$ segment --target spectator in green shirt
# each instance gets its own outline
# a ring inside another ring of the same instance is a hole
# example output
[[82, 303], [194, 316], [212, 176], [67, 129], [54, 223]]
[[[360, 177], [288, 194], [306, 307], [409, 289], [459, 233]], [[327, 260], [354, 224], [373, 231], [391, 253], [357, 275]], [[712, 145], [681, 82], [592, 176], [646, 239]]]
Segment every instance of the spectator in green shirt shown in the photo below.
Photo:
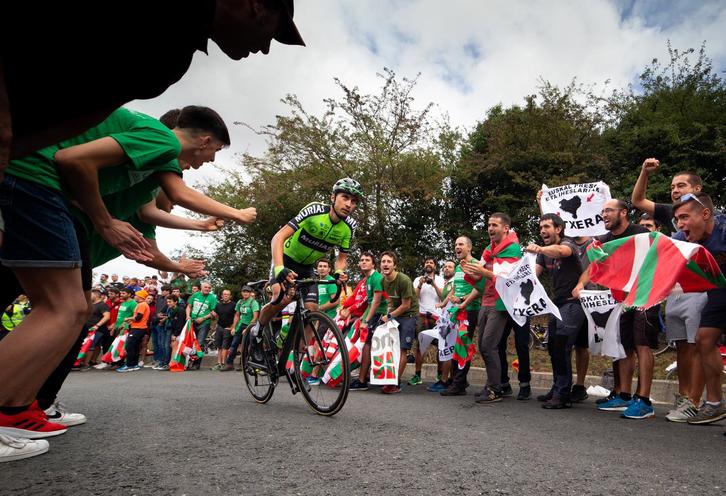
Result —
[[[319, 310], [324, 312], [333, 319], [335, 319], [339, 300], [331, 301], [331, 297], [334, 296], [337, 289], [335, 285], [329, 284], [318, 284], [318, 298]], [[330, 262], [327, 258], [320, 258], [316, 264], [316, 270], [319, 279], [327, 281], [333, 281], [335, 280], [330, 274], [331, 269]]]
[[[206, 347], [205, 340], [211, 326], [212, 311], [216, 308], [217, 302], [217, 297], [211, 291], [211, 283], [205, 282], [201, 284], [201, 291], [192, 294], [187, 303], [186, 311], [187, 319], [192, 320], [198, 342], [203, 351], [206, 351]], [[195, 360], [195, 363], [190, 366], [190, 369], [200, 370], [201, 360]]]

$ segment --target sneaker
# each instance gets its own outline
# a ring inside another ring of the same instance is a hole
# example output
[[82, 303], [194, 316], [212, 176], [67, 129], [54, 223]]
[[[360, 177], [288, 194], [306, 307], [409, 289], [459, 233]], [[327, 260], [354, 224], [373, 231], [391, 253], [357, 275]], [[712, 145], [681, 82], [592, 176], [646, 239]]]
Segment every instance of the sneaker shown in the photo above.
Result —
[[67, 430], [66, 426], [55, 423], [49, 422], [44, 412], [38, 406], [36, 401], [26, 410], [13, 415], [7, 415], [0, 412], [0, 434], [29, 439], [37, 439], [59, 435], [65, 433]]
[[435, 383], [427, 387], [427, 391], [438, 393], [439, 393], [447, 389], [447, 387], [444, 383], [444, 382], [439, 380]]
[[679, 393], [674, 393], [674, 409], [670, 411], [673, 411], [678, 410], [686, 401], [690, 402], [690, 401], [687, 395], [682, 395]]
[[570, 399], [552, 396], [549, 400], [542, 403], [542, 408], [547, 409], [563, 409], [572, 408], [572, 403]]
[[48, 441], [41, 439], [33, 440], [0, 434], [0, 462], [8, 462], [28, 458], [45, 453], [49, 450], [49, 445]]
[[475, 396], [475, 402], [481, 404], [488, 404], [502, 401], [502, 393], [491, 390], [486, 386], [479, 395]]
[[440, 395], [445, 396], [462, 396], [466, 395], [466, 388], [462, 388], [462, 387], [452, 385], [445, 389], [446, 390], [440, 392]]
[[553, 396], [553, 389], [550, 389], [547, 394], [542, 395], [538, 395], [536, 399], [540, 402], [547, 402], [551, 400]]
[[585, 400], [589, 397], [584, 386], [585, 385], [573, 385], [571, 392], [571, 402], [581, 402]]
[[501, 394], [502, 397], [509, 397], [513, 396], [513, 390], [511, 386], [512, 385], [508, 383], [502, 385]]
[[413, 386], [422, 384], [423, 382], [420, 376], [420, 374], [416, 374], [406, 383], [410, 386]]
[[362, 382], [358, 379], [354, 379], [351, 383], [349, 387], [349, 390], [354, 391], [363, 391], [368, 390], [368, 384], [364, 382]]
[[726, 418], [726, 406], [722, 401], [719, 405], [715, 406], [706, 402], [700, 407], [696, 416], [687, 421], [688, 424], [697, 425], [704, 425], [716, 422], [725, 418]]
[[531, 397], [531, 387], [529, 386], [520, 386], [519, 391], [517, 398], [517, 400], [529, 400]]
[[218, 371], [222, 369], [223, 365], [219, 363], [218, 363], [212, 367], [210, 367], [210, 370], [214, 371]]
[[140, 360], [137, 365], [138, 368], [143, 368], [144, 366], [144, 361], [142, 360]]
[[137, 365], [136, 366], [130, 367], [128, 368], [128, 372], [131, 372], [140, 370], [144, 367]]
[[165, 365], [159, 365], [156, 370], [161, 371], [168, 371], [169, 369], [169, 365], [167, 364]]
[[605, 411], [625, 411], [633, 400], [627, 401], [622, 399], [619, 395], [597, 406], [598, 410]]
[[307, 384], [311, 386], [315, 386], [320, 385], [321, 381], [321, 379], [317, 377], [309, 376], [305, 379], [305, 380]]
[[83, 424], [87, 421], [87, 417], [85, 415], [78, 413], [72, 413], [68, 412], [63, 404], [57, 401], [44, 411], [49, 421], [66, 426], [71, 426]]
[[686, 397], [685, 398], [676, 409], [671, 411], [665, 416], [668, 421], [683, 423], [687, 422], [688, 420], [697, 416], [698, 412], [698, 408]]
[[222, 372], [231, 371], [235, 370], [233, 365], [230, 364], [226, 364], [220, 368], [219, 371]]
[[94, 366], [93, 368], [99, 370], [103, 370], [107, 368], [109, 368], [109, 364], [105, 363], [99, 363], [99, 364]]
[[126, 365], [124, 365], [122, 366], [117, 368], [116, 371], [116, 372], [120, 373], [124, 373], [130, 371], [131, 368]]
[[654, 416], [654, 409], [652, 405], [647, 405], [642, 399], [634, 397], [625, 410], [620, 416], [624, 418], [635, 419], [643, 419]]
[[609, 395], [605, 397], [597, 399], [594, 403], [599, 406], [608, 402], [617, 397], [619, 397], [619, 393], [614, 391], [611, 391]]
[[400, 386], [396, 385], [387, 385], [382, 388], [382, 393], [385, 394], [396, 394], [401, 392], [401, 390]]

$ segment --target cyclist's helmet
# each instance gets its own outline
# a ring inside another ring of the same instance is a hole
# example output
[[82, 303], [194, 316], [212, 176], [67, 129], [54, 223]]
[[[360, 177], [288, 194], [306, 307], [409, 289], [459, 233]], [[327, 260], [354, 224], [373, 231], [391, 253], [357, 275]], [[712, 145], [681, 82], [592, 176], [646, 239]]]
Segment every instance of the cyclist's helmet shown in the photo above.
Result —
[[346, 177], [338, 180], [334, 185], [332, 190], [332, 194], [335, 195], [336, 193], [343, 192], [350, 194], [357, 197], [362, 200], [365, 196], [364, 192], [359, 182], [351, 178]]

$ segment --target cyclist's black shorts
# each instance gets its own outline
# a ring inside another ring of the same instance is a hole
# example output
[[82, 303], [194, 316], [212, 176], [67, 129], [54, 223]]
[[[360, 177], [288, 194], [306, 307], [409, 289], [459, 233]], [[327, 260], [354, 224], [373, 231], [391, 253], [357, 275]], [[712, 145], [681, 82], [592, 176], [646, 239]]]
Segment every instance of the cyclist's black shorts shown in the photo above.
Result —
[[[286, 255], [283, 255], [283, 263], [284, 267], [293, 271], [296, 273], [299, 279], [311, 278], [315, 276], [314, 266], [310, 265], [303, 265], [296, 262]], [[318, 304], [318, 289], [317, 285], [312, 285], [301, 289], [304, 293], [304, 301]], [[275, 282], [274, 267], [271, 267], [269, 278], [271, 283]]]

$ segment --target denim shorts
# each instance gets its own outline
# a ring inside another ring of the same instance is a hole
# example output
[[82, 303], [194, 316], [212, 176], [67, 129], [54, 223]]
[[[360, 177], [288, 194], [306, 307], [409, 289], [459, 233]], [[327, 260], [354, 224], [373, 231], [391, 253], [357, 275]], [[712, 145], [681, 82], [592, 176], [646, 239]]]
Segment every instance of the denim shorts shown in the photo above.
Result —
[[81, 264], [81, 253], [72, 217], [61, 192], [14, 176], [6, 175], [0, 186], [0, 208], [5, 224], [4, 242], [0, 248], [0, 263], [11, 268], [79, 268]]

